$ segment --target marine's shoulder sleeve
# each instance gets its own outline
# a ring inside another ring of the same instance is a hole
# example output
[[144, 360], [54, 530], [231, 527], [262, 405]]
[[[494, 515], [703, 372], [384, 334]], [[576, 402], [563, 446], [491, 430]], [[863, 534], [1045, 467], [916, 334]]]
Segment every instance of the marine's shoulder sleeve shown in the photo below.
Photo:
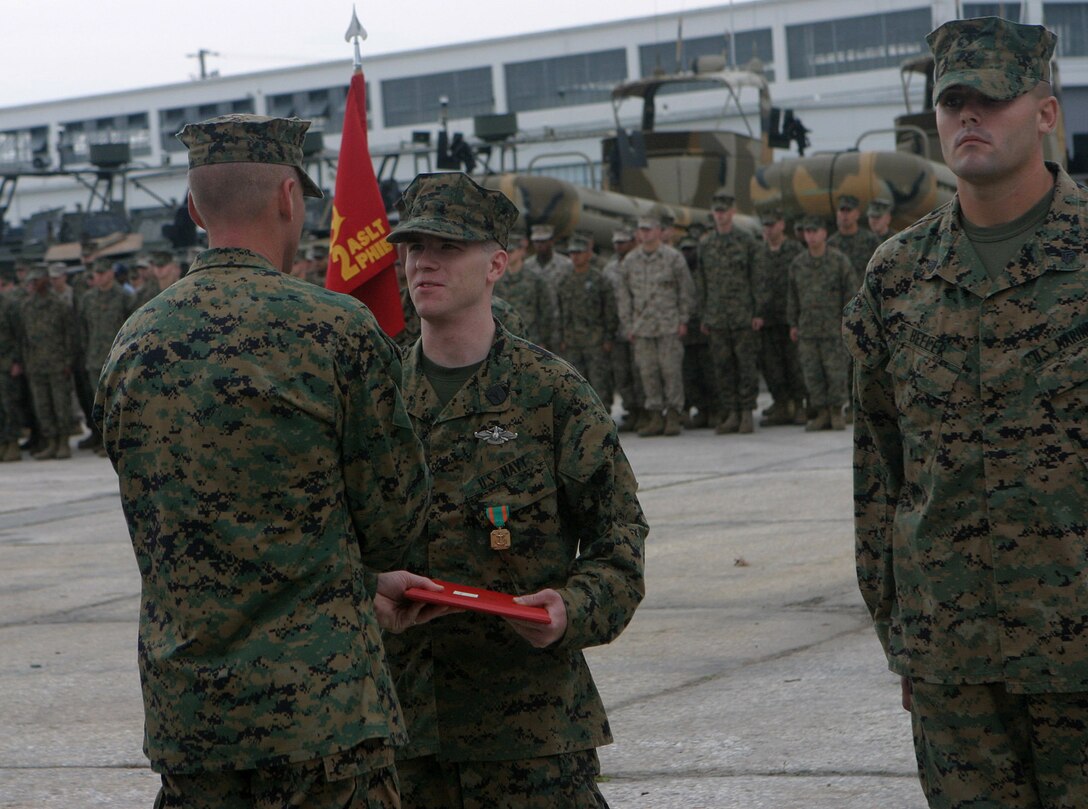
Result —
[[631, 619], [644, 594], [644, 542], [648, 529], [637, 495], [637, 481], [620, 445], [614, 423], [589, 384], [559, 358], [541, 355], [535, 361], [552, 392], [557, 482], [563, 532], [576, 540], [577, 554], [570, 565], [567, 580], [559, 590], [568, 611], [568, 629], [559, 646], [577, 649], [609, 642], [618, 636]]

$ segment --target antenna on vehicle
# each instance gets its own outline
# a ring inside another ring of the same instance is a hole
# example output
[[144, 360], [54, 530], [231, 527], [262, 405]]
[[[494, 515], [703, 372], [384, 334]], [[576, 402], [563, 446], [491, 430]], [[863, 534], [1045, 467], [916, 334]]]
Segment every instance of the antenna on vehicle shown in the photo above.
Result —
[[730, 10], [729, 50], [730, 64], [731, 68], [736, 69], [735, 30], [735, 19], [733, 7], [733, 0], [730, 0], [729, 6]]
[[682, 31], [683, 19], [679, 16], [677, 27], [677, 33], [675, 59], [674, 72], [680, 72], [683, 68], [684, 64], [683, 57], [683, 36]]

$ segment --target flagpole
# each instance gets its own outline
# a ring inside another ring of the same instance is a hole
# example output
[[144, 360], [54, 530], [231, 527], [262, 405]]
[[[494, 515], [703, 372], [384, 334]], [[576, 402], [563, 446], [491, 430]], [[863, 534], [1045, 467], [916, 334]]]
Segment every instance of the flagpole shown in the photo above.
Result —
[[326, 272], [326, 288], [352, 295], [367, 305], [384, 331], [392, 336], [404, 329], [404, 316], [399, 285], [394, 266], [396, 255], [393, 245], [386, 240], [390, 228], [384, 202], [369, 154], [366, 113], [366, 84], [362, 66], [360, 43], [367, 35], [353, 8], [351, 24], [345, 35], [345, 41], [353, 42], [355, 52], [354, 71], [350, 81], [346, 98], [330, 225], [329, 262]]

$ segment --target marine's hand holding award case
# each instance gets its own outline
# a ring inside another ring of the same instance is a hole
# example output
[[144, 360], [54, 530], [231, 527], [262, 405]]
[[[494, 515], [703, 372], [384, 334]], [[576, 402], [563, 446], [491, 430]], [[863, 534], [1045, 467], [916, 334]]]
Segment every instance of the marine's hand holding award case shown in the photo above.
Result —
[[432, 591], [419, 588], [410, 588], [404, 591], [404, 597], [414, 600], [455, 607], [463, 609], [550, 625], [551, 621], [546, 608], [527, 606], [515, 603], [513, 595], [466, 585], [431, 579], [443, 587], [443, 591]]

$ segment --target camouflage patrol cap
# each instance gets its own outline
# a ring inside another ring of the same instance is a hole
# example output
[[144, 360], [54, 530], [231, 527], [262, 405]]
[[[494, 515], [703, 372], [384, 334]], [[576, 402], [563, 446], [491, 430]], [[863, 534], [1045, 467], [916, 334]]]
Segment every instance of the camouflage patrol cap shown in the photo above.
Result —
[[585, 238], [577, 235], [570, 238], [568, 242], [568, 252], [582, 252], [590, 250], [590, 242]]
[[997, 17], [982, 17], [948, 22], [930, 33], [926, 39], [935, 57], [935, 73], [934, 100], [938, 101], [945, 90], [955, 86], [969, 87], [994, 100], [1011, 100], [1031, 90], [1038, 82], [1051, 80], [1050, 62], [1056, 43], [1056, 36], [1043, 26], [1019, 24]]
[[458, 241], [473, 242], [495, 241], [505, 246], [512, 226], [520, 215], [517, 207], [500, 191], [483, 188], [466, 175], [458, 172], [419, 174], [404, 192], [405, 215], [387, 238], [390, 243], [406, 242], [411, 234], [421, 233]]
[[548, 224], [536, 224], [531, 227], [530, 238], [531, 241], [547, 241], [554, 238], [554, 227]]
[[711, 201], [711, 210], [727, 210], [733, 206], [735, 202], [735, 196], [723, 187], [713, 194]]
[[638, 217], [637, 224], [638, 228], [658, 228], [662, 227], [662, 222], [658, 215], [646, 214]]
[[802, 217], [799, 221], [799, 226], [804, 229], [818, 229], [820, 228], [827, 229], [827, 221], [821, 216], [813, 214], [809, 214]]
[[613, 243], [621, 243], [631, 241], [635, 238], [633, 232], [630, 228], [622, 227], [613, 230], [611, 239]]
[[164, 266], [172, 263], [177, 259], [172, 252], [164, 250], [155, 250], [150, 253], [150, 260], [153, 266]]
[[48, 278], [49, 274], [47, 266], [43, 264], [35, 264], [31, 266], [26, 274], [25, 279], [29, 281], [39, 280]]
[[112, 260], [108, 258], [98, 258], [93, 261], [89, 269], [93, 272], [110, 272], [114, 271], [114, 264]]
[[892, 203], [889, 199], [882, 197], [878, 197], [871, 201], [867, 209], [867, 216], [873, 217], [880, 216], [892, 210]]
[[859, 208], [860, 204], [860, 200], [856, 196], [848, 194], [840, 195], [837, 202], [837, 210], [855, 210]]
[[52, 279], [66, 277], [68, 273], [68, 266], [61, 262], [54, 262], [49, 264], [47, 269], [49, 278]]
[[323, 193], [303, 169], [303, 141], [311, 122], [295, 118], [281, 118], [237, 113], [217, 117], [193, 124], [187, 124], [176, 136], [188, 149], [190, 169], [212, 164], [231, 163], [261, 163], [287, 165], [295, 168], [299, 173], [304, 196], [323, 198]]
[[776, 206], [768, 206], [760, 209], [759, 213], [759, 217], [762, 225], [772, 225], [784, 218], [783, 212], [781, 208]]
[[675, 218], [667, 206], [660, 204], [656, 204], [649, 210], [649, 216], [655, 218], [663, 228], [672, 227], [675, 223]]

